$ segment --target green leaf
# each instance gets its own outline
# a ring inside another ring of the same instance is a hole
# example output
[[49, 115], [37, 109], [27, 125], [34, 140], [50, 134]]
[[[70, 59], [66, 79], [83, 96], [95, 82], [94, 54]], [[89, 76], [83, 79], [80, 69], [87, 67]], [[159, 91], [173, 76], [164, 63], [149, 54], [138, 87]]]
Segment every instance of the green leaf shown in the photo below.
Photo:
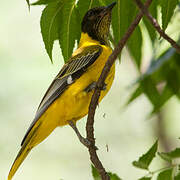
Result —
[[170, 48], [162, 54], [158, 59], [152, 59], [150, 65], [145, 73], [138, 78], [140, 80], [142, 80], [148, 76], [153, 74], [154, 72], [159, 70], [161, 66], [163, 66], [166, 62], [170, 60], [170, 58], [174, 55], [175, 51], [175, 49], [174, 48]]
[[141, 55], [142, 39], [142, 34], [140, 29], [138, 25], [132, 34], [128, 42], [128, 49], [129, 49], [131, 54], [135, 60], [136, 64], [137, 64], [138, 68], [140, 68], [141, 62], [141, 57], [142, 53]]
[[110, 180], [121, 180], [120, 176], [119, 178], [118, 175], [114, 173], [108, 172], [109, 177], [110, 175]]
[[174, 8], [175, 10], [176, 5], [178, 5], [178, 0], [160, 0], [161, 11], [162, 15], [162, 27], [164, 31], [165, 31], [174, 13]]
[[[138, 10], [138, 8], [136, 7], [134, 2], [129, 0], [117, 0], [117, 3], [113, 10], [112, 15], [112, 26], [115, 43], [117, 44], [119, 41], [123, 36], [127, 30], [137, 14]], [[139, 28], [136, 28], [136, 29], [133, 34], [128, 41], [128, 43], [127, 45], [131, 54], [135, 60], [135, 61], [139, 68], [141, 60], [141, 54], [142, 36]]]
[[180, 171], [174, 178], [174, 180], [180, 180]]
[[170, 163], [172, 163], [172, 159], [167, 155], [163, 153], [158, 152], [158, 155], [164, 160]]
[[94, 180], [101, 180], [101, 178], [98, 172], [94, 166], [92, 164], [91, 167], [92, 173]]
[[[92, 173], [94, 180], [101, 180], [101, 178], [96, 168], [92, 165], [91, 166]], [[118, 175], [114, 173], [108, 172], [108, 176], [109, 175], [111, 180], [121, 180], [120, 176], [119, 178]]]
[[62, 0], [55, 3], [48, 4], [44, 10], [43, 10], [40, 23], [41, 27], [41, 31], [42, 35], [46, 50], [52, 62], [52, 53], [53, 45], [55, 40], [58, 39], [58, 33], [59, 25], [60, 17], [59, 19], [62, 9], [63, 5], [62, 1], [64, 0]]
[[100, 6], [100, 4], [98, 0], [79, 0], [77, 4], [78, 9], [80, 16], [80, 22], [81, 22], [84, 16], [88, 10], [94, 7], [96, 7]]
[[137, 180], [151, 180], [152, 177], [143, 177], [139, 179]]
[[157, 180], [172, 180], [173, 179], [172, 175], [173, 177], [173, 168], [169, 168], [171, 169], [165, 170], [160, 173], [159, 174], [157, 178]]
[[159, 106], [160, 102], [159, 103], [160, 95], [158, 91], [156, 86], [156, 82], [150, 77], [146, 77], [146, 79], [145, 79], [141, 82], [141, 86], [142, 88], [144, 93], [153, 105], [156, 110]]
[[60, 25], [59, 32], [59, 42], [61, 47], [63, 58], [64, 56], [64, 61], [67, 62], [67, 61], [71, 55], [72, 54], [75, 43], [75, 40], [79, 39], [80, 35], [79, 34], [80, 22], [77, 21], [77, 14], [75, 8], [76, 8], [75, 4], [76, 0], [67, 0], [64, 2], [66, 2], [61, 10], [61, 14], [59, 18], [59, 27]]
[[35, 2], [30, 5], [45, 5], [51, 3], [59, 1], [57, 0], [39, 0]]
[[159, 111], [160, 108], [174, 95], [173, 93], [168, 86], [169, 85], [166, 85], [161, 94], [159, 100], [158, 98], [159, 102], [157, 106], [154, 106], [154, 108], [152, 112], [152, 114], [153, 114]]
[[160, 153], [159, 151], [158, 155], [163, 159], [169, 162], [172, 162], [173, 159], [180, 158], [180, 148], [176, 148], [175, 150], [168, 152], [162, 152]]
[[[155, 29], [149, 21], [145, 15], [143, 18], [143, 21], [148, 31], [150, 37], [152, 41], [152, 43], [153, 43], [157, 36], [156, 30]], [[152, 2], [149, 8], [148, 7], [149, 11], [154, 18], [157, 19], [157, 9], [159, 2], [158, 0], [154, 0], [156, 1], [152, 1]]]
[[143, 90], [141, 86], [137, 87], [135, 91], [134, 91], [126, 104], [128, 105], [129, 104], [133, 101], [139, 96], [143, 93]]
[[132, 164], [136, 167], [143, 169], [147, 169], [148, 171], [148, 168], [153, 159], [154, 158], [157, 151], [158, 143], [158, 141], [156, 141], [153, 145], [148, 151], [148, 152], [141, 156], [138, 161], [134, 161]]
[[26, 1], [28, 5], [29, 11], [30, 9], [30, 4], [29, 0], [26, 0]]

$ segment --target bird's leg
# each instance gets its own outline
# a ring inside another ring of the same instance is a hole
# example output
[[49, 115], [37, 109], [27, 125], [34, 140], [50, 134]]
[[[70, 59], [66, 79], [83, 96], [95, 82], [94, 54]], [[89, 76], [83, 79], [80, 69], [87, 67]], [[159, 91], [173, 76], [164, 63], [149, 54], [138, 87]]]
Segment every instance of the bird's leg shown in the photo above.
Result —
[[91, 143], [85, 138], [81, 135], [79, 131], [73, 121], [68, 121], [69, 125], [72, 127], [79, 139], [81, 143], [85, 145], [87, 147], [89, 147]]
[[[96, 82], [93, 82], [85, 88], [86, 93], [87, 92], [90, 92], [96, 88]], [[101, 89], [102, 90], [106, 90], [107, 84], [105, 82], [103, 86]]]

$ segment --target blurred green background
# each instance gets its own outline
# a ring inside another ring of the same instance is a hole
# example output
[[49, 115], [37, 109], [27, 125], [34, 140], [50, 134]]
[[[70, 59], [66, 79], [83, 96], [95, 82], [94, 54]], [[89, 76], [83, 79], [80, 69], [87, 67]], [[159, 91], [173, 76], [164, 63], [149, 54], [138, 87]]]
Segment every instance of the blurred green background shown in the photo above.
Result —
[[[32, 7], [29, 14], [25, 0], [22, 1], [2, 1], [0, 8], [0, 84], [0, 134], [0, 179], [5, 180], [11, 165], [15, 158], [20, 147], [21, 141], [27, 129], [34, 117], [36, 110], [41, 99], [49, 85], [62, 66], [63, 62], [60, 50], [56, 42], [54, 49], [54, 64], [51, 63], [46, 53], [40, 32], [40, 26], [39, 24], [42, 8], [38, 7]], [[151, 105], [145, 96], [142, 96], [127, 107], [124, 106], [133, 89], [128, 87], [138, 75], [134, 66], [127, 52], [124, 50], [122, 56], [122, 63], [116, 62], [116, 77], [111, 90], [97, 109], [95, 125], [96, 142], [99, 149], [98, 154], [107, 170], [116, 173], [122, 178], [126, 180], [134, 180], [147, 173], [135, 168], [130, 164], [135, 160], [151, 146], [158, 137], [159, 132], [158, 127], [161, 118], [163, 118], [162, 126], [168, 143], [168, 148], [172, 148], [176, 146], [180, 143], [178, 139], [180, 130], [180, 102], [175, 98], [171, 98], [162, 110], [160, 118], [157, 117], [147, 118], [152, 109]], [[49, 180], [73, 180], [92, 180], [89, 156], [87, 149], [80, 144], [76, 136], [71, 128], [67, 126], [62, 128], [57, 128], [45, 141], [35, 148], [34, 148], [15, 175], [14, 180], [34, 180], [38, 179]], [[78, 124], [80, 131], [85, 135], [85, 128], [86, 118], [83, 118]], [[152, 164], [152, 168], [164, 163], [163, 161], [158, 159]], [[145, 50], [143, 59], [148, 65], [148, 51]], [[164, 150], [162, 145], [159, 150]]]

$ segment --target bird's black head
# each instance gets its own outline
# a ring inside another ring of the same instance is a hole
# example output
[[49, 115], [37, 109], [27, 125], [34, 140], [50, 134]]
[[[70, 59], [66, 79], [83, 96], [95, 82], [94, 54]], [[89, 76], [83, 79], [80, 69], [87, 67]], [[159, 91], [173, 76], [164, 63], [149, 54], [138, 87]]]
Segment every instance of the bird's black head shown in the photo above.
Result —
[[111, 12], [116, 3], [115, 2], [107, 6], [99, 7], [91, 9], [86, 13], [83, 19], [81, 26], [82, 32], [86, 33], [93, 39], [98, 41], [102, 44], [107, 44], [107, 42], [109, 31], [111, 20]]

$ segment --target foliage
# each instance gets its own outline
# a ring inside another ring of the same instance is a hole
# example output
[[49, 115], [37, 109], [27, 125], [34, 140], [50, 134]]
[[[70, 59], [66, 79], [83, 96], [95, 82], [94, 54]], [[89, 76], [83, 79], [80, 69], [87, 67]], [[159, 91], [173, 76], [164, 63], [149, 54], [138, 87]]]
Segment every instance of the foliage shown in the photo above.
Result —
[[155, 154], [157, 151], [158, 142], [156, 141], [154, 145], [151, 147], [147, 153], [142, 155], [139, 159], [138, 161], [134, 161], [133, 164], [135, 166], [139, 168], [146, 169], [148, 169], [151, 162], [155, 156]]
[[[153, 108], [152, 113], [157, 113], [168, 100], [173, 96], [180, 98], [180, 56], [175, 49], [171, 47], [165, 48], [159, 53], [161, 45], [165, 40], [159, 40], [159, 35], [146, 17], [144, 16], [141, 22], [135, 30], [127, 43], [127, 49], [133, 60], [139, 73], [139, 78], [135, 80], [136, 89], [132, 94], [127, 104], [128, 104], [144, 93], [148, 99], [152, 104]], [[29, 0], [26, 0], [29, 6], [32, 5], [41, 5], [45, 6], [41, 16], [41, 21], [40, 21], [42, 37], [44, 42], [46, 51], [52, 62], [53, 62], [53, 57], [52, 53], [54, 41], [59, 41], [60, 48], [65, 62], [67, 62], [76, 44], [80, 40], [81, 22], [84, 15], [90, 8], [103, 5], [107, 5], [115, 1], [113, 0], [39, 0], [31, 4], [30, 4]], [[145, 154], [140, 157], [138, 161], [133, 161], [134, 166], [148, 171], [147, 175], [138, 180], [150, 180], [154, 175], [158, 173], [157, 180], [168, 180], [172, 179], [176, 180], [180, 179], [180, 173], [177, 169], [178, 164], [173, 164], [173, 160], [180, 157], [180, 147], [170, 152], [157, 152], [158, 148], [158, 141], [156, 141], [152, 147]], [[112, 45], [116, 46], [119, 41], [123, 36], [139, 11], [133, 0], [116, 0], [117, 4], [113, 10], [112, 19], [112, 29], [110, 39]], [[176, 15], [180, 16], [180, 4], [179, 0], [153, 0], [149, 10], [152, 15], [155, 19], [159, 18], [163, 30], [165, 31], [171, 23]], [[153, 48], [152, 55], [149, 67], [145, 71], [145, 73], [141, 74], [143, 51], [144, 35], [148, 35]], [[168, 167], [151, 172], [149, 169], [150, 164], [156, 156], [156, 154], [170, 164]], [[94, 180], [99, 180], [100, 177], [96, 169], [92, 166], [92, 173]], [[110, 172], [108, 173], [112, 180], [121, 180], [116, 174]], [[180, 43], [180, 33], [178, 28], [176, 41]], [[142, 33], [146, 29], [146, 34]]]
[[[74, 46], [80, 39], [81, 22], [84, 15], [87, 10], [93, 7], [111, 4], [114, 0], [73, 0], [38, 0], [30, 5], [44, 5], [45, 7], [42, 13], [40, 24], [41, 24], [41, 32], [47, 53], [52, 61], [53, 61], [52, 53], [54, 41], [58, 39], [65, 63], [67, 62], [72, 53]], [[153, 113], [157, 112], [174, 94], [179, 98], [179, 88], [180, 83], [179, 64], [178, 60], [180, 56], [171, 48], [165, 50], [159, 57], [155, 53], [151, 60], [150, 66], [143, 75], [141, 75], [137, 82], [138, 86], [132, 95], [128, 102], [129, 103], [144, 93], [153, 105]], [[139, 11], [133, 0], [116, 0], [117, 4], [113, 10], [112, 19], [112, 32], [110, 40], [114, 46], [115, 46], [125, 33]], [[175, 9], [179, 3], [178, 0], [166, 0], [168, 1], [160, 0], [153, 0], [149, 10], [155, 19], [158, 15], [158, 7], [161, 7], [161, 14], [162, 28], [165, 30], [171, 22]], [[138, 26], [128, 41], [127, 46], [129, 52], [132, 56], [139, 72], [142, 66], [142, 50], [143, 38], [141, 25]], [[143, 16], [143, 23], [151, 40], [153, 46], [154, 48], [158, 41], [158, 36], [153, 26], [149, 22], [147, 18]], [[165, 86], [159, 90], [158, 87], [165, 83]]]
[[153, 58], [148, 68], [145, 73], [138, 78], [137, 83], [139, 83], [138, 87], [136, 89], [129, 100], [128, 103], [132, 102], [135, 99], [143, 93], [144, 93], [153, 105], [154, 109], [153, 108], [153, 113], [157, 112], [167, 101], [169, 99], [174, 95], [176, 95], [179, 99], [180, 95], [180, 62], [179, 64], [180, 55], [173, 48], [169, 48], [168, 50], [163, 53], [157, 58]]
[[[157, 148], [158, 144], [158, 141], [156, 141], [153, 146], [149, 149], [147, 153], [139, 158], [139, 159], [136, 164], [132, 163], [135, 167], [142, 168], [142, 164], [142, 163], [146, 165], [145, 168], [143, 166], [143, 170], [144, 169], [148, 171], [148, 174], [145, 176], [139, 179], [140, 180], [151, 180], [155, 174], [158, 174], [157, 179], [158, 180], [177, 180], [180, 176], [180, 169], [178, 169], [179, 164], [176, 164], [171, 161], [175, 159], [176, 158], [180, 158], [180, 152], [179, 154], [180, 149], [178, 148], [174, 150], [167, 153], [163, 152], [160, 153], [156, 151], [159, 149]], [[162, 168], [154, 171], [150, 171], [149, 168], [149, 166], [153, 160], [156, 156], [156, 154], [159, 154], [162, 159], [168, 161], [170, 166]], [[163, 158], [165, 157], [161, 155], [167, 155], [169, 159]], [[149, 161], [144, 160], [146, 159], [149, 159]], [[147, 157], [149, 158], [144, 158]], [[137, 165], [138, 163], [138, 167]]]
[[[95, 180], [101, 180], [101, 178], [96, 168], [92, 165], [91, 166], [92, 171], [92, 175], [94, 179]], [[111, 180], [121, 180], [120, 176], [119, 178], [118, 175], [114, 173], [108, 172], [108, 174]]]

